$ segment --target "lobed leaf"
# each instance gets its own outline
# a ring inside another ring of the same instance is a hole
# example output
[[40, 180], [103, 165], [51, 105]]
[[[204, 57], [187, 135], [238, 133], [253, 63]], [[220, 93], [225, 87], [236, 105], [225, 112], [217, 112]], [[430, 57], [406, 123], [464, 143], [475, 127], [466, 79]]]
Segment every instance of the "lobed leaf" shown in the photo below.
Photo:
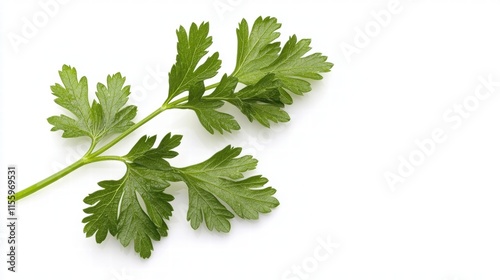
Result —
[[178, 154], [171, 150], [179, 145], [181, 137], [177, 135], [166, 134], [156, 149], [152, 147], [157, 137], [142, 137], [125, 157], [127, 169], [123, 177], [118, 180], [101, 181], [97, 184], [102, 188], [84, 198], [84, 202], [91, 206], [83, 210], [90, 216], [85, 217], [82, 222], [85, 223], [84, 231], [88, 237], [94, 235], [98, 243], [104, 241], [108, 233], [117, 238], [123, 246], [128, 246], [133, 240], [135, 250], [144, 258], [150, 257], [153, 247], [152, 240], [158, 241], [162, 237], [167, 235], [168, 228], [165, 222], [172, 214], [173, 209], [170, 203], [175, 197], [163, 192], [173, 181], [177, 181], [175, 171], [165, 159], [174, 157]]
[[277, 22], [277, 18], [268, 17], [264, 18], [258, 17], [255, 21], [250, 32], [247, 21], [244, 18], [239, 25], [239, 27], [236, 32], [237, 33], [238, 47], [237, 53], [236, 66], [232, 76], [238, 77], [240, 81], [246, 84], [251, 84], [261, 79], [262, 77], [260, 69], [272, 63], [276, 58], [280, 50], [280, 43], [274, 41], [281, 35], [277, 31], [281, 26], [281, 24]]
[[237, 63], [233, 75], [238, 78], [240, 82], [249, 85], [254, 84], [270, 73], [275, 74], [278, 79], [283, 83], [280, 89], [280, 100], [285, 104], [292, 104], [293, 100], [288, 92], [296, 94], [302, 94], [311, 91], [310, 83], [307, 79], [317, 80], [322, 78], [321, 73], [329, 72], [333, 65], [332, 63], [326, 61], [327, 57], [317, 53], [305, 56], [311, 50], [310, 46], [311, 40], [305, 39], [298, 41], [295, 35], [291, 36], [281, 50], [279, 42], [274, 41], [280, 36], [277, 31], [281, 26], [275, 18], [266, 17], [266, 18], [259, 17], [255, 22], [250, 32], [248, 29], [248, 23], [243, 19], [237, 32], [238, 44]]
[[74, 117], [63, 115], [49, 117], [48, 121], [52, 126], [52, 131], [63, 130], [62, 137], [69, 138], [86, 136], [97, 142], [107, 135], [117, 133], [121, 133], [133, 125], [132, 121], [137, 112], [136, 106], [126, 106], [130, 92], [130, 86], [124, 86], [125, 78], [119, 73], [107, 77], [107, 85], [98, 83], [96, 95], [99, 101], [94, 100], [90, 105], [88, 94], [88, 86], [86, 77], [78, 78], [76, 69], [66, 65], [65, 64], [59, 74], [63, 84], [56, 84], [51, 87], [53, 95], [56, 96], [55, 102], [72, 113]]
[[189, 199], [189, 206], [187, 218], [195, 230], [204, 221], [208, 229], [227, 232], [231, 229], [229, 220], [235, 216], [222, 203], [226, 203], [233, 211], [238, 216], [245, 219], [258, 219], [260, 213], [267, 213], [280, 204], [274, 196], [276, 190], [270, 187], [264, 187], [268, 180], [260, 175], [244, 179], [244, 172], [255, 169], [258, 161], [250, 156], [238, 157], [242, 149], [227, 146], [207, 160], [201, 163], [187, 167], [178, 169], [181, 178], [188, 185]]
[[177, 32], [178, 37], [176, 62], [173, 66], [169, 74], [169, 88], [168, 101], [183, 92], [189, 90], [191, 86], [201, 81], [214, 77], [220, 67], [221, 62], [218, 58], [217, 52], [210, 56], [200, 65], [199, 64], [202, 58], [208, 53], [207, 49], [212, 43], [212, 37], [208, 36], [209, 27], [209, 23], [203, 23], [198, 26], [193, 23], [190, 28], [188, 33], [182, 25]]

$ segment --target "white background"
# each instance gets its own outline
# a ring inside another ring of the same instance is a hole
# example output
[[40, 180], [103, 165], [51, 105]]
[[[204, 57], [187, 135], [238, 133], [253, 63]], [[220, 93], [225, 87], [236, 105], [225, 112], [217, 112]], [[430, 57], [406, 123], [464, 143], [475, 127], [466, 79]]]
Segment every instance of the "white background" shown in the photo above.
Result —
[[[236, 48], [235, 28], [242, 17], [251, 22], [259, 15], [277, 17], [282, 24], [282, 40], [295, 33], [300, 38], [312, 38], [313, 51], [323, 52], [335, 66], [322, 81], [314, 82], [312, 93], [300, 98], [288, 109], [293, 121], [267, 130], [238, 116], [243, 130], [232, 135], [210, 135], [200, 126], [192, 112], [173, 111], [162, 114], [112, 149], [113, 154], [123, 154], [141, 136], [171, 132], [185, 135], [174, 164], [179, 166], [200, 162], [227, 144], [241, 146], [259, 159], [258, 172], [269, 178], [281, 203], [275, 211], [254, 222], [233, 219], [231, 234], [212, 233], [205, 228], [193, 231], [185, 219], [187, 208], [186, 189], [180, 184], [169, 189], [176, 197], [169, 236], [154, 244], [155, 249], [150, 260], [141, 260], [131, 247], [122, 248], [113, 237], [98, 245], [83, 234], [83, 197], [97, 189], [97, 181], [120, 178], [124, 168], [117, 163], [99, 163], [79, 170], [18, 204], [18, 273], [6, 272], [6, 227], [1, 225], [1, 279], [81, 279], [108, 280], [199, 279], [292, 279], [487, 280], [500, 278], [500, 176], [500, 86], [492, 87], [493, 93], [479, 100], [474, 95], [476, 88], [483, 94], [489, 93], [480, 83], [481, 78], [500, 82], [500, 5], [495, 1], [388, 1], [249, 1], [245, 0], [135, 1], [69, 1], [59, 4], [44, 23], [42, 5], [50, 0], [26, 1], [2, 0], [0, 7], [1, 178], [4, 197], [7, 164], [15, 164], [19, 169], [19, 188], [25, 188], [75, 160], [86, 144], [84, 140], [62, 139], [59, 132], [52, 132], [45, 118], [64, 112], [53, 101], [49, 86], [59, 81], [57, 72], [63, 64], [70, 64], [88, 78], [90, 91], [108, 75], [120, 71], [132, 86], [131, 102], [139, 106], [138, 120], [157, 108], [165, 98], [168, 87], [167, 79], [149, 80], [151, 69], [166, 74], [175, 60], [175, 30], [181, 25], [209, 20], [214, 43], [210, 51], [219, 51], [223, 62], [221, 73], [233, 71]], [[435, 129], [441, 130], [445, 139], [423, 159], [415, 142], [430, 137]], [[397, 173], [402, 159], [407, 161], [412, 154], [420, 161], [411, 175]], [[460, 124], [453, 109], [465, 100], [469, 109]], [[407, 177], [392, 188], [386, 181], [386, 172]], [[383, 10], [391, 12], [391, 18], [380, 24], [373, 18]], [[26, 36], [21, 33], [27, 23], [36, 21], [36, 30]], [[10, 41], [15, 35], [25, 38], [18, 46]], [[2, 202], [1, 218], [4, 225], [6, 205]], [[328, 251], [323, 247], [325, 242], [335, 243]], [[367, 28], [370, 35], [362, 40]]]

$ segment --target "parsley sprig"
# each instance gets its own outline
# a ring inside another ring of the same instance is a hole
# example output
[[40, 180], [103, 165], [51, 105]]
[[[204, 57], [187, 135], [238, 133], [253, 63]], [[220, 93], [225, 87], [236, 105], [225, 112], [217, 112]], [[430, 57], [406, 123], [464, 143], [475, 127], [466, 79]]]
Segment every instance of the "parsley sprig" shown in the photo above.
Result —
[[110, 160], [122, 162], [127, 168], [121, 179], [98, 182], [100, 189], [88, 195], [83, 201], [89, 206], [83, 211], [88, 215], [83, 220], [86, 237], [94, 236], [98, 243], [104, 241], [109, 234], [119, 240], [124, 247], [133, 242], [135, 250], [143, 258], [149, 258], [153, 249], [153, 240], [157, 241], [168, 234], [167, 220], [171, 217], [173, 209], [170, 203], [175, 197], [165, 191], [172, 182], [184, 182], [188, 189], [189, 203], [187, 218], [193, 229], [198, 229], [203, 222], [210, 231], [229, 232], [231, 227], [230, 220], [236, 215], [244, 219], [258, 219], [260, 214], [269, 212], [280, 204], [274, 196], [276, 190], [267, 185], [268, 180], [260, 175], [245, 177], [244, 173], [256, 168], [258, 160], [248, 155], [240, 156], [242, 149], [230, 146], [225, 147], [203, 162], [185, 167], [174, 167], [168, 161], [179, 154], [173, 150], [181, 143], [182, 136], [167, 133], [157, 145], [156, 136], [142, 136], [125, 156], [103, 155], [106, 151], [153, 118], [167, 110], [181, 109], [194, 111], [202, 126], [211, 134], [229, 132], [240, 129], [240, 125], [232, 115], [222, 110], [225, 103], [236, 106], [250, 121], [256, 121], [268, 128], [272, 123], [287, 122], [290, 118], [284, 107], [293, 103], [293, 94], [301, 95], [311, 90], [310, 80], [322, 79], [321, 73], [328, 72], [333, 65], [320, 53], [307, 54], [310, 50], [310, 39], [298, 40], [294, 34], [281, 46], [278, 30], [281, 26], [274, 17], [258, 17], [250, 30], [246, 20], [242, 20], [237, 30], [238, 48], [235, 70], [230, 74], [224, 74], [218, 83], [206, 86], [205, 82], [217, 75], [221, 65], [218, 52], [210, 54], [208, 50], [212, 43], [208, 23], [192, 24], [188, 30], [181, 26], [177, 31], [177, 56], [169, 74], [169, 91], [165, 101], [158, 109], [134, 124], [137, 106], [127, 105], [130, 89], [121, 73], [107, 76], [106, 84], [97, 83], [96, 99], [89, 102], [87, 77], [79, 77], [75, 68], [65, 64], [59, 72], [61, 83], [51, 87], [56, 103], [69, 112], [48, 118], [54, 132], [61, 130], [63, 138], [87, 137], [90, 141], [88, 150], [82, 158], [64, 169], [17, 193], [17, 201], [47, 186], [77, 169], [91, 163]]

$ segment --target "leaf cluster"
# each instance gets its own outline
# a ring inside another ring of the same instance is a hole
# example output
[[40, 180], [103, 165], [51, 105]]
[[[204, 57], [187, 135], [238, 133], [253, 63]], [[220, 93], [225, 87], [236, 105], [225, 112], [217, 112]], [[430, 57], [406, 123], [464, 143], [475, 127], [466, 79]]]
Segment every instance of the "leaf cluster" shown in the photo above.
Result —
[[285, 108], [293, 103], [293, 95], [301, 95], [311, 90], [311, 80], [319, 80], [333, 65], [320, 53], [308, 54], [311, 48], [309, 39], [298, 40], [294, 34], [283, 45], [278, 41], [280, 25], [274, 17], [259, 17], [250, 28], [246, 20], [242, 20], [237, 30], [237, 56], [234, 71], [230, 74], [224, 74], [216, 84], [206, 85], [209, 79], [216, 77], [221, 66], [218, 52], [210, 54], [208, 50], [212, 43], [208, 23], [192, 24], [188, 30], [181, 26], [177, 31], [177, 56], [169, 74], [169, 88], [167, 97], [160, 108], [142, 121], [133, 123], [137, 110], [136, 106], [127, 105], [130, 88], [120, 73], [108, 76], [105, 84], [97, 83], [95, 100], [89, 101], [87, 79], [78, 77], [76, 69], [65, 65], [59, 73], [62, 83], [51, 87], [56, 102], [69, 113], [47, 118], [54, 131], [61, 129], [63, 138], [89, 137], [91, 141], [89, 150], [82, 160], [85, 164], [105, 160], [117, 160], [126, 165], [126, 171], [120, 179], [98, 182], [100, 188], [83, 199], [88, 206], [84, 211], [87, 215], [83, 220], [86, 237], [95, 236], [96, 242], [101, 243], [110, 235], [120, 241], [123, 246], [127, 246], [133, 242], [135, 250], [143, 258], [150, 257], [154, 242], [168, 235], [167, 221], [172, 215], [173, 208], [170, 202], [175, 198], [167, 191], [172, 182], [184, 182], [188, 189], [189, 207], [186, 217], [194, 230], [204, 223], [209, 230], [229, 232], [231, 227], [230, 220], [236, 216], [245, 219], [258, 219], [260, 214], [267, 213], [280, 204], [274, 196], [276, 190], [267, 185], [268, 180], [260, 175], [245, 177], [245, 172], [256, 169], [257, 160], [251, 156], [241, 154], [241, 148], [227, 146], [203, 162], [185, 167], [174, 167], [170, 161], [179, 154], [174, 150], [181, 144], [182, 136], [169, 133], [157, 143], [156, 136], [142, 136], [126, 155], [105, 157], [102, 153], [161, 112], [171, 109], [193, 110], [202, 125], [209, 133], [223, 133], [241, 129], [234, 116], [223, 110], [225, 103], [234, 106], [251, 121], [256, 121], [267, 128], [272, 124], [291, 120]]

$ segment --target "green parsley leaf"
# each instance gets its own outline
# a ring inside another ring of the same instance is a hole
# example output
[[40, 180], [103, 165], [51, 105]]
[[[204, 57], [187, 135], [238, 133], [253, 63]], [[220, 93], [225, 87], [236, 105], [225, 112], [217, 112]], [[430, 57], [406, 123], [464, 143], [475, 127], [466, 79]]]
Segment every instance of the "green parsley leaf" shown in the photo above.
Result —
[[280, 51], [280, 43], [274, 41], [281, 35], [277, 30], [281, 27], [276, 18], [269, 17], [263, 18], [259, 16], [254, 23], [250, 33], [247, 21], [244, 18], [239, 25], [237, 32], [238, 47], [237, 54], [236, 66], [232, 76], [238, 77], [241, 82], [247, 84], [252, 84], [263, 78], [260, 69], [271, 64], [277, 57]]
[[225, 101], [239, 108], [244, 115], [251, 121], [256, 120], [266, 127], [270, 127], [270, 122], [288, 122], [290, 118], [286, 111], [283, 110], [284, 105], [281, 101], [280, 87], [283, 85], [280, 80], [275, 78], [275, 74], [268, 74], [255, 84], [250, 85], [235, 93], [235, 89], [238, 83], [237, 78], [224, 75], [216, 89], [210, 94], [204, 97], [205, 87], [201, 82], [190, 89], [189, 96], [189, 101], [185, 104], [178, 107], [185, 109], [191, 109], [195, 111], [201, 124], [213, 135], [215, 129], [222, 134], [225, 131], [229, 132], [240, 129], [239, 125], [236, 121], [233, 116], [216, 110], [223, 106]]
[[275, 74], [272, 73], [265, 76], [254, 85], [250, 85], [244, 88], [236, 94], [237, 98], [230, 101], [233, 105], [238, 107], [247, 117], [250, 121], [256, 120], [263, 125], [270, 128], [270, 122], [288, 122], [290, 118], [287, 112], [282, 109], [284, 105], [281, 101], [279, 88], [280, 88], [282, 84], [280, 80], [276, 78]]
[[[153, 247], [152, 240], [158, 241], [162, 237], [167, 236], [168, 227], [165, 222], [172, 214], [172, 207], [170, 203], [174, 198], [164, 192], [171, 182], [183, 181], [187, 184], [189, 192], [189, 207], [187, 218], [191, 225], [196, 230], [204, 220], [208, 228], [227, 233], [230, 229], [230, 219], [234, 217], [234, 213], [244, 219], [258, 219], [260, 213], [267, 213], [280, 204], [274, 196], [276, 190], [270, 187], [263, 187], [269, 181], [260, 175], [244, 178], [243, 173], [256, 168], [257, 160], [250, 156], [239, 157], [241, 149], [228, 146], [204, 162], [182, 168], [174, 168], [165, 160], [177, 156], [177, 152], [173, 151], [180, 143], [182, 136], [167, 134], [156, 148], [152, 148], [157, 138], [144, 136], [137, 142], [127, 155], [121, 157], [127, 167], [125, 175], [119, 180], [102, 181], [97, 184], [102, 188], [84, 198], [84, 202], [91, 206], [83, 210], [89, 215], [81, 221], [85, 224], [84, 231], [88, 237], [95, 235], [96, 240], [99, 244], [106, 239], [108, 233], [117, 238], [123, 246], [128, 246], [133, 240], [135, 250], [144, 258], [150, 257]], [[230, 206], [233, 212], [229, 211], [221, 201]]]
[[308, 39], [303, 39], [297, 42], [297, 37], [293, 34], [284, 46], [278, 58], [272, 63], [266, 67], [260, 68], [261, 75], [267, 73], [275, 73], [277, 78], [281, 80], [283, 84], [283, 88], [296, 94], [302, 94], [311, 91], [311, 84], [306, 79], [320, 80], [322, 77], [319, 73], [329, 72], [333, 65], [333, 64], [326, 61], [327, 57], [322, 55], [319, 53], [315, 53], [304, 57], [305, 54], [311, 50], [310, 44], [312, 40]]
[[86, 136], [90, 137], [93, 141], [97, 142], [105, 136], [116, 133], [121, 133], [133, 125], [132, 119], [135, 117], [137, 111], [136, 106], [128, 106], [124, 107], [128, 99], [130, 92], [130, 86], [124, 86], [125, 78], [119, 73], [107, 77], [107, 86], [99, 83], [97, 87], [97, 95], [99, 102], [94, 100], [91, 105], [89, 104], [88, 93], [88, 86], [86, 77], [78, 78], [76, 69], [66, 65], [65, 64], [59, 74], [63, 85], [57, 84], [51, 87], [53, 93], [56, 97], [55, 102], [72, 113], [75, 118], [70, 117], [66, 115], [54, 116], [48, 118], [48, 122], [53, 125], [52, 131], [63, 130], [62, 136], [68, 138]]
[[[124, 158], [127, 169], [125, 175], [119, 180], [100, 181], [98, 184], [102, 189], [90, 194], [83, 201], [90, 206], [83, 211], [90, 215], [84, 218], [82, 222], [85, 223], [84, 231], [88, 237], [95, 235], [96, 240], [99, 244], [106, 238], [108, 233], [117, 238], [123, 246], [128, 246], [133, 240], [135, 250], [144, 258], [149, 258], [153, 249], [152, 240], [158, 241], [163, 236], [167, 236], [168, 228], [164, 220], [170, 218], [173, 209], [170, 203], [174, 198], [169, 194], [163, 192], [170, 185], [169, 181], [177, 181], [174, 170], [164, 158], [172, 158], [178, 154], [171, 150], [179, 145], [182, 136], [167, 134], [156, 148], [151, 149], [157, 137], [142, 137]], [[140, 204], [142, 200], [144, 207]]]
[[275, 41], [280, 35], [276, 30], [281, 27], [275, 18], [267, 17], [265, 18], [259, 17], [255, 22], [250, 33], [246, 21], [243, 19], [237, 31], [238, 43], [238, 50], [236, 67], [232, 75], [238, 78], [240, 82], [249, 85], [255, 84], [265, 76], [270, 73], [274, 73], [278, 79], [282, 81], [282, 87], [279, 89], [281, 101], [285, 104], [292, 104], [293, 100], [288, 91], [297, 94], [301, 94], [311, 91], [310, 83], [306, 79], [320, 80], [322, 77], [320, 73], [329, 72], [333, 65], [332, 63], [326, 61], [327, 57], [317, 53], [305, 56], [310, 49], [311, 40], [305, 39], [297, 41], [297, 37], [292, 35], [281, 50], [280, 43]]
[[207, 160], [201, 163], [187, 167], [177, 169], [182, 179], [188, 185], [189, 201], [189, 206], [187, 217], [191, 225], [196, 230], [204, 220], [208, 229], [226, 232], [230, 230], [230, 219], [234, 217], [233, 213], [227, 209], [223, 202], [227, 204], [239, 217], [246, 219], [258, 219], [260, 213], [267, 213], [280, 204], [274, 196], [276, 190], [271, 187], [262, 188], [269, 180], [259, 175], [244, 179], [243, 172], [255, 169], [258, 161], [251, 156], [243, 156], [238, 158], [242, 149], [227, 146]]
[[132, 120], [135, 116], [137, 111], [136, 106], [131, 105], [124, 107], [128, 100], [128, 96], [130, 95], [130, 85], [124, 86], [125, 78], [119, 73], [107, 77], [107, 86], [98, 82], [96, 95], [99, 101], [99, 103], [94, 102], [93, 105], [101, 116], [101, 120], [99, 123], [100, 136], [98, 138], [102, 137], [108, 134], [123, 132], [133, 124]]
[[178, 41], [177, 46], [178, 53], [176, 58], [176, 62], [173, 66], [169, 74], [169, 91], [167, 103], [182, 92], [189, 90], [191, 86], [201, 81], [214, 77], [221, 65], [221, 61], [218, 59], [219, 55], [217, 52], [207, 58], [202, 64], [198, 66], [202, 58], [208, 53], [207, 49], [212, 43], [212, 37], [208, 36], [209, 27], [209, 23], [202, 23], [199, 27], [193, 23], [189, 30], [189, 36], [182, 25], [177, 32]]
[[[333, 64], [326, 61], [327, 58], [319, 53], [307, 54], [311, 49], [309, 39], [298, 40], [295, 35], [291, 36], [282, 49], [276, 40], [281, 34], [277, 31], [281, 26], [275, 18], [268, 17], [264, 18], [258, 17], [254, 23], [250, 32], [247, 21], [243, 19], [237, 30], [238, 48], [236, 66], [232, 76], [224, 75], [213, 93], [205, 95], [205, 88], [202, 80], [190, 84], [188, 102], [180, 105], [179, 108], [194, 110], [203, 127], [212, 134], [216, 131], [220, 133], [236, 130], [240, 128], [234, 117], [220, 110], [225, 101], [239, 108], [242, 113], [251, 121], [255, 120], [266, 127], [270, 127], [271, 123], [287, 122], [291, 119], [283, 106], [293, 104], [293, 99], [290, 93], [301, 95], [311, 90], [311, 83], [307, 80], [318, 80], [323, 78], [320, 73], [329, 72]], [[240, 91], [234, 92], [239, 82], [248, 85]]]

